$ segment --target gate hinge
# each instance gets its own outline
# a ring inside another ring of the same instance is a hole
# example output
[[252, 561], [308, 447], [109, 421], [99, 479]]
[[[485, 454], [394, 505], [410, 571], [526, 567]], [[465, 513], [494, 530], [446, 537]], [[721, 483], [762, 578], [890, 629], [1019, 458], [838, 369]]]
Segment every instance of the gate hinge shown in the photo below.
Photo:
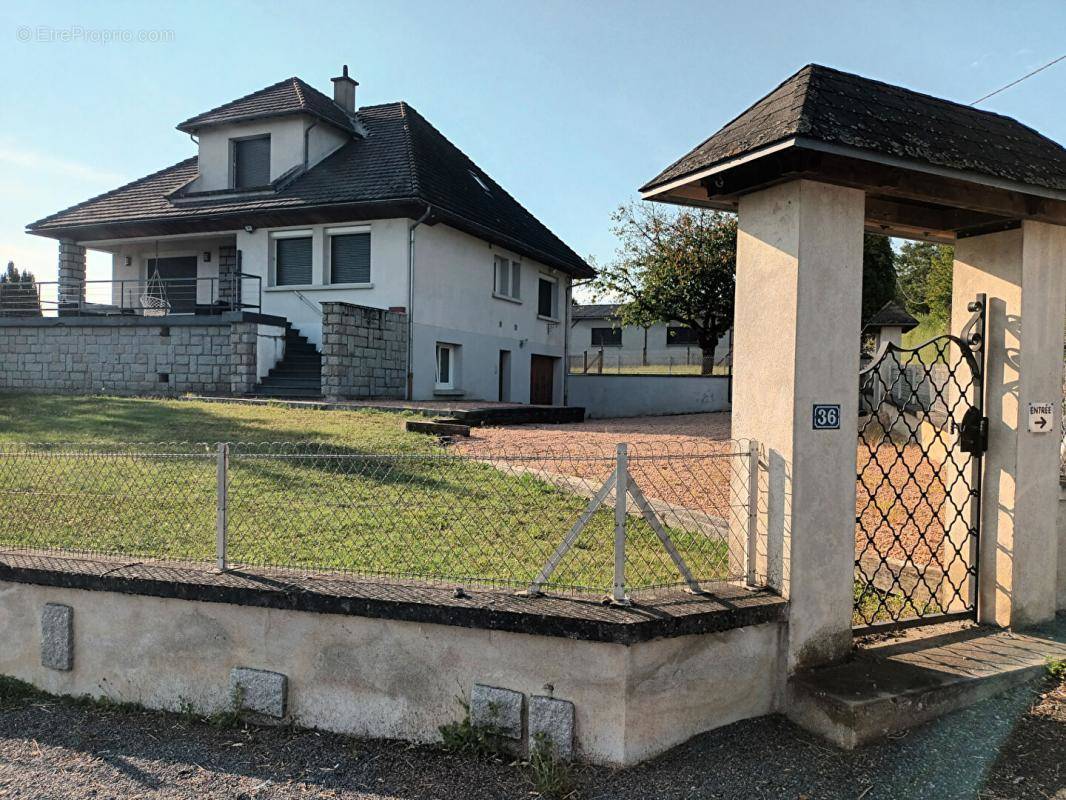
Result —
[[980, 409], [971, 406], [965, 413], [959, 428], [959, 447], [961, 451], [975, 455], [980, 455], [986, 452], [988, 448], [989, 424], [989, 418], [982, 415]]

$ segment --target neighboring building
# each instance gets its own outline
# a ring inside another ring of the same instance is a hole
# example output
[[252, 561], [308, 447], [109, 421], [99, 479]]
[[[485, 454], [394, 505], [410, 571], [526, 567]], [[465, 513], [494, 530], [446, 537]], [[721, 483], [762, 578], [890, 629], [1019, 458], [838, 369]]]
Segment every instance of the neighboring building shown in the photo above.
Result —
[[[55, 307], [58, 315], [91, 318], [92, 326], [140, 327], [156, 346], [176, 326], [253, 324], [255, 380], [233, 378], [233, 389], [277, 396], [460, 398], [561, 404], [571, 278], [593, 276], [591, 267], [404, 101], [355, 109], [356, 85], [344, 68], [331, 99], [295, 76], [189, 119], [177, 127], [196, 141], [199, 153], [177, 164], [31, 224], [28, 232], [60, 240], [60, 278]], [[203, 384], [227, 385], [225, 369], [210, 380], [185, 381], [183, 353], [152, 350], [141, 362], [171, 393]], [[113, 282], [104, 289], [85, 285], [85, 247], [113, 254]], [[141, 391], [139, 373], [126, 387], [121, 376], [99, 383], [91, 355], [76, 364], [90, 389]], [[0, 387], [38, 388], [39, 374], [10, 366], [16, 377], [0, 375]], [[202, 353], [201, 366], [232, 354]]]
[[[597, 371], [601, 368], [610, 371], [629, 368], [659, 367], [669, 370], [675, 367], [700, 367], [703, 355], [692, 329], [679, 323], [658, 323], [648, 326], [622, 325], [618, 316], [619, 304], [573, 305], [571, 310], [570, 363], [572, 371]], [[719, 340], [715, 350], [715, 365], [728, 366], [731, 346], [730, 332], [726, 332]]]

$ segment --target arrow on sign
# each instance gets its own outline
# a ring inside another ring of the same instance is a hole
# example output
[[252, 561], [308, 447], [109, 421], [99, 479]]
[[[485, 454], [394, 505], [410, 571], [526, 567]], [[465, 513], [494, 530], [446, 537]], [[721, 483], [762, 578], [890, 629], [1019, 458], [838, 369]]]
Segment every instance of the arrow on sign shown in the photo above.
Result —
[[1040, 417], [1036, 420], [1035, 424], [1042, 429], [1048, 425], [1048, 421], [1046, 417]]

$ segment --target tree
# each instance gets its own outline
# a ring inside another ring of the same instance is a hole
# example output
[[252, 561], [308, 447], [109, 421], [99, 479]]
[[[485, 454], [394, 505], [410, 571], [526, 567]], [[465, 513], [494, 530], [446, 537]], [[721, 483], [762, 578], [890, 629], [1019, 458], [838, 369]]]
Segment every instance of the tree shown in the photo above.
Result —
[[622, 324], [646, 326], [659, 322], [678, 322], [691, 329], [703, 354], [702, 374], [710, 374], [713, 368], [714, 351], [720, 337], [731, 328], [733, 320], [737, 224], [735, 216], [702, 209], [672, 209], [651, 203], [623, 205], [612, 214], [613, 233], [620, 239], [615, 261], [600, 268], [593, 289], [597, 296], [610, 295], [624, 300], [618, 312]]
[[923, 242], [905, 242], [897, 258], [900, 291], [908, 311], [915, 316], [929, 316], [946, 327], [950, 317], [954, 250], [952, 246]]
[[8, 261], [6, 272], [0, 273], [0, 314], [8, 316], [42, 316], [39, 296], [33, 274], [25, 270], [20, 273], [12, 261]]
[[896, 300], [898, 295], [895, 260], [895, 254], [888, 237], [874, 234], [865, 234], [863, 245], [863, 266], [861, 319], [865, 323], [888, 302]]

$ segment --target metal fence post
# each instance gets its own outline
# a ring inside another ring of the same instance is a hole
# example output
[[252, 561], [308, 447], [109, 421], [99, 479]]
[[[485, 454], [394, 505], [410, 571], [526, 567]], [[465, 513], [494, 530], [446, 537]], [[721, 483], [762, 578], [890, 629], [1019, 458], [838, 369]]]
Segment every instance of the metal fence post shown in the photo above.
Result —
[[221, 572], [227, 569], [228, 498], [229, 443], [219, 443], [217, 447], [216, 470], [216, 557], [217, 569]]
[[757, 524], [758, 518], [759, 476], [759, 444], [757, 440], [750, 440], [748, 447], [748, 506], [747, 529], [746, 567], [746, 583], [750, 586], [757, 586], [757, 576], [756, 572], [758, 533]]
[[628, 452], [626, 443], [619, 443], [616, 450], [615, 495], [614, 577], [611, 599], [615, 603], [628, 605], [629, 601], [626, 595], [625, 575], [627, 503], [628, 491]]

